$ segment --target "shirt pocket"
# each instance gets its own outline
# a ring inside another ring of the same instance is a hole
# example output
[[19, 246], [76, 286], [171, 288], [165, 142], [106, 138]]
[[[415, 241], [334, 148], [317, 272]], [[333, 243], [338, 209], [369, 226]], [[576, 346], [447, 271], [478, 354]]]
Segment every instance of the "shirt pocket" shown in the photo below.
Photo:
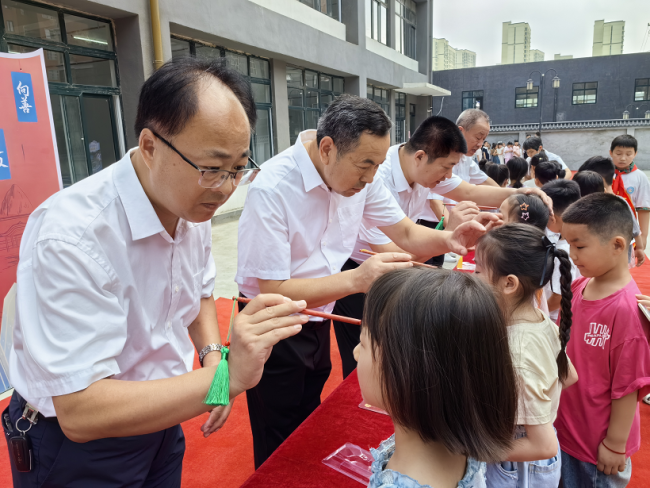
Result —
[[359, 232], [364, 210], [365, 202], [361, 202], [352, 205], [341, 207], [337, 210], [341, 234], [341, 241], [344, 248], [352, 250], [356, 242]]

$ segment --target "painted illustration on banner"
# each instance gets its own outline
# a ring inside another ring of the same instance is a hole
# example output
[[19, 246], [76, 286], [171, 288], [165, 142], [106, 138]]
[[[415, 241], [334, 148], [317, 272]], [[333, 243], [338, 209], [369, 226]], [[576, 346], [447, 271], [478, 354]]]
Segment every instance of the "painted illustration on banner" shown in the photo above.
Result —
[[[44, 201], [62, 188], [56, 141], [43, 54], [42, 49], [30, 53], [12, 54], [0, 53], [0, 108], [0, 163], [0, 306], [2, 306], [9, 291], [15, 282], [21, 239], [30, 214]], [[7, 377], [8, 356], [12, 340], [10, 316], [5, 317], [3, 308], [2, 320], [3, 328], [0, 332], [0, 393], [10, 387]]]

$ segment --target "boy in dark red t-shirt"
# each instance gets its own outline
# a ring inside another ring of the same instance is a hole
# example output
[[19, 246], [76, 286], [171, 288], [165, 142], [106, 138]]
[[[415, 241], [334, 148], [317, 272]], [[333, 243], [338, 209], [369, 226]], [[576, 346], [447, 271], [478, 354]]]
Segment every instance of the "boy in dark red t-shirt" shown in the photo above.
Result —
[[637, 306], [636, 295], [640, 293], [628, 269], [628, 247], [632, 237], [632, 218], [625, 202], [613, 194], [593, 193], [572, 204], [563, 214], [562, 235], [570, 245], [570, 256], [583, 277], [574, 281], [572, 306], [573, 322], [567, 352], [577, 371], [580, 381], [562, 392], [558, 414], [555, 424], [562, 452], [562, 476], [565, 487], [625, 487], [631, 475], [630, 456], [640, 449], [640, 423], [638, 401], [650, 386], [650, 349], [644, 330], [644, 318]]

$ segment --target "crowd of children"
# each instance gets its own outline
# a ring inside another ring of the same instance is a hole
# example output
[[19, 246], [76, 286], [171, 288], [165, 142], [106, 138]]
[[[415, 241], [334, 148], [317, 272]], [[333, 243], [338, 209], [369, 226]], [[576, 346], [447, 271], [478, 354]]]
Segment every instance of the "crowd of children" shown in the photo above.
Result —
[[[500, 167], [510, 171], [509, 182], [519, 188], [526, 177], [553, 201], [552, 213], [538, 195], [516, 194], [505, 200], [499, 210], [504, 224], [489, 231], [476, 243], [475, 274], [418, 268], [393, 271], [376, 280], [366, 296], [360, 345], [355, 349], [360, 387], [365, 400], [391, 414], [396, 433], [375, 450], [369, 487], [544, 487], [625, 487], [631, 478], [631, 456], [640, 449], [639, 401], [650, 392], [650, 326], [637, 303], [650, 304], [650, 297], [642, 297], [629, 269], [644, 262], [650, 207], [650, 182], [634, 163], [638, 145], [632, 136], [619, 136], [611, 143], [610, 158], [594, 157], [585, 162], [572, 180], [564, 179], [564, 167], [542, 154], [533, 155], [530, 165], [516, 156]], [[488, 161], [481, 167], [499, 183], [504, 171]]]

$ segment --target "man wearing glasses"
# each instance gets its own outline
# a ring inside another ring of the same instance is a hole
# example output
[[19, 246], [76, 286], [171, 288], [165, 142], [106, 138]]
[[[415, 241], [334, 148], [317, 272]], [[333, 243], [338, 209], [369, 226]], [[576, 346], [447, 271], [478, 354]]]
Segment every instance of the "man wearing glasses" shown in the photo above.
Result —
[[[110, 167], [51, 197], [30, 216], [22, 241], [17, 280], [16, 319], [10, 362], [10, 379], [16, 390], [1, 419], [11, 448], [14, 486], [138, 486], [179, 487], [185, 444], [180, 422], [212, 410], [202, 430], [206, 437], [225, 423], [230, 406], [213, 408], [203, 403], [220, 359], [221, 342], [213, 298], [215, 268], [211, 253], [211, 217], [239, 185], [251, 182], [259, 169], [248, 168], [250, 135], [256, 119], [255, 105], [247, 81], [219, 62], [189, 58], [168, 62], [144, 83], [140, 96], [136, 126], [140, 145]], [[277, 295], [264, 295], [251, 302], [236, 319], [230, 346], [230, 399], [258, 383], [265, 359], [275, 343], [299, 332], [308, 317], [298, 314], [306, 305]], [[195, 347], [203, 367], [192, 372]]]

